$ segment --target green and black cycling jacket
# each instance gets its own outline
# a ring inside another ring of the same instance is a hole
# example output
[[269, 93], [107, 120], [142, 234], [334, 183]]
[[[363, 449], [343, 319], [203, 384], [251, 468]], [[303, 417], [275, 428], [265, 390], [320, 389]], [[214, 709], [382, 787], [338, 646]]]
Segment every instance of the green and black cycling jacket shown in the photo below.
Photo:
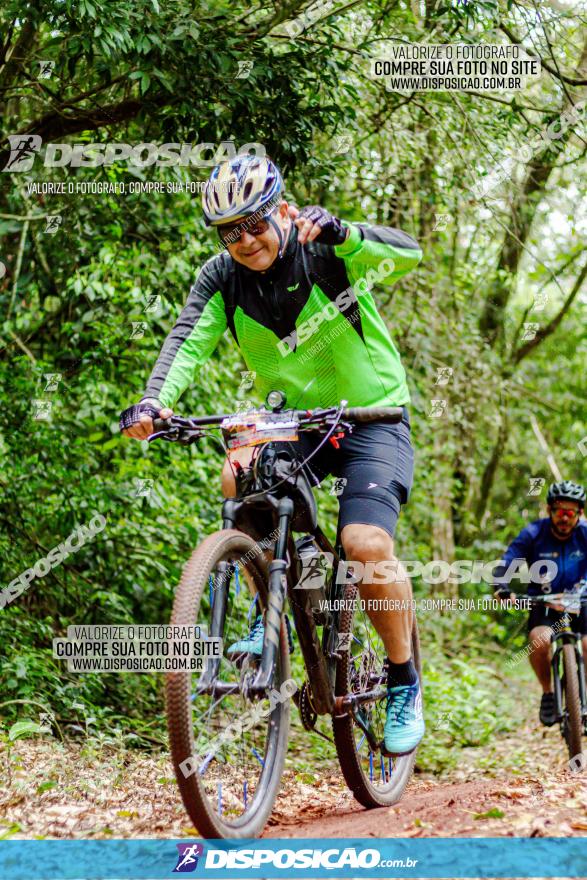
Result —
[[163, 406], [173, 406], [195, 377], [198, 369], [210, 357], [227, 327], [236, 341], [248, 369], [255, 373], [255, 388], [264, 396], [274, 388], [285, 392], [288, 405], [301, 408], [334, 406], [344, 399], [352, 406], [403, 405], [410, 401], [405, 373], [397, 350], [372, 298], [375, 284], [389, 285], [416, 266], [423, 255], [414, 239], [400, 230], [364, 224], [349, 225], [350, 233], [343, 245], [331, 246], [314, 241], [300, 246], [296, 227], [292, 224], [283, 256], [267, 272], [254, 272], [235, 262], [226, 251], [205, 262], [176, 323], [165, 342], [150, 377], [144, 397], [157, 398]]

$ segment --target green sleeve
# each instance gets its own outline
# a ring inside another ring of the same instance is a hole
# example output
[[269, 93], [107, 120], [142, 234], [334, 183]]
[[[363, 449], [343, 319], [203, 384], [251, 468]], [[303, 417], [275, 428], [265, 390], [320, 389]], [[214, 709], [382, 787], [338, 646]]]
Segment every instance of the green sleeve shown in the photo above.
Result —
[[350, 234], [344, 243], [335, 247], [335, 253], [344, 260], [348, 276], [353, 284], [364, 278], [370, 269], [374, 282], [389, 285], [412, 270], [422, 260], [422, 252], [416, 241], [402, 230], [379, 226], [345, 224], [350, 230]]
[[227, 321], [222, 293], [218, 288], [218, 279], [204, 267], [191, 290], [183, 310], [166, 340], [149, 379], [144, 397], [157, 398], [163, 406], [173, 407], [181, 395], [194, 380], [198, 370], [210, 357], [227, 327]]

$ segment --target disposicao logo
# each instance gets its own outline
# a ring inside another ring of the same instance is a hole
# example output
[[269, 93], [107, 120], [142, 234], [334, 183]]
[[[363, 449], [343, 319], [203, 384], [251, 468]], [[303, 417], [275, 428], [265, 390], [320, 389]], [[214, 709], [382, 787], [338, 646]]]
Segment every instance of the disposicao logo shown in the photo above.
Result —
[[[75, 168], [84, 167], [93, 168], [112, 165], [117, 162], [125, 162], [134, 167], [144, 168], [149, 166], [166, 167], [178, 166], [211, 167], [226, 159], [231, 159], [238, 155], [253, 155], [259, 157], [266, 156], [264, 145], [254, 142], [244, 144], [238, 149], [233, 141], [224, 141], [219, 144], [209, 142], [197, 143], [166, 143], [161, 145], [154, 143], [127, 144], [110, 142], [81, 144], [49, 143], [44, 146], [43, 165], [50, 168], [71, 167]], [[23, 172], [31, 170], [42, 146], [42, 138], [37, 134], [8, 135], [10, 153], [2, 172]]]
[[197, 867], [199, 857], [203, 856], [204, 848], [203, 844], [184, 843], [176, 845], [179, 853], [177, 863], [172, 872], [184, 873], [193, 872]]

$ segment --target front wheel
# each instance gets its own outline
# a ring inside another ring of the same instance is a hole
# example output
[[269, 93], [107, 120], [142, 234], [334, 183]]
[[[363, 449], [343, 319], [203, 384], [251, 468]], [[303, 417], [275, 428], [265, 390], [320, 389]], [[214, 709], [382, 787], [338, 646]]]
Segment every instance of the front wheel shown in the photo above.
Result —
[[[386, 699], [382, 698], [366, 705], [357, 711], [363, 726], [349, 713], [338, 717], [333, 716], [333, 732], [338, 758], [346, 783], [360, 803], [368, 808], [392, 805], [400, 800], [411, 776], [415, 761], [415, 752], [394, 758], [384, 756], [376, 745], [382, 741], [386, 717]], [[353, 585], [346, 589], [344, 607], [339, 622], [340, 659], [337, 666], [336, 683], [336, 697], [384, 687], [388, 679], [384, 668], [386, 653], [382, 642], [369, 618], [358, 602], [358, 588]], [[412, 654], [421, 683], [421, 668], [418, 630], [414, 613], [412, 632]], [[371, 734], [371, 744], [364, 728], [368, 728]]]
[[198, 831], [207, 838], [254, 838], [261, 833], [277, 797], [288, 741], [291, 686], [288, 643], [284, 618], [282, 622], [273, 687], [267, 699], [253, 701], [243, 696], [242, 683], [256, 671], [258, 663], [253, 654], [229, 655], [226, 648], [246, 636], [259, 610], [267, 605], [267, 568], [261, 549], [252, 538], [237, 530], [222, 530], [207, 537], [194, 552], [185, 567], [176, 593], [171, 624], [182, 626], [198, 624], [208, 632], [213, 604], [219, 600], [223, 582], [228, 592], [227, 607], [221, 634], [223, 644], [216, 681], [235, 686], [233, 692], [218, 696], [198, 692], [198, 683], [203, 673], [173, 672], [166, 675], [166, 704], [170, 747], [177, 780], [186, 810]]
[[563, 733], [567, 744], [569, 758], [572, 759], [582, 754], [582, 746], [581, 742], [582, 732], [582, 716], [577, 662], [574, 645], [566, 643], [563, 647], [564, 695]]

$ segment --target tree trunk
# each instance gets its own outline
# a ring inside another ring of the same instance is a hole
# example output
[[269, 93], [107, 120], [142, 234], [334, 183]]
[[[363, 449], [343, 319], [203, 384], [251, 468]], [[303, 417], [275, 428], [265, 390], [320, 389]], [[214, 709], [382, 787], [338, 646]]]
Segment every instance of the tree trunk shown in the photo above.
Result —
[[[451, 449], [450, 438], [450, 426], [447, 419], [441, 417], [437, 423], [434, 435], [434, 456], [436, 475], [433, 491], [432, 505], [434, 513], [434, 517], [432, 525], [432, 560], [446, 562], [450, 565], [455, 559], [455, 543], [452, 513], [452, 498], [454, 463], [452, 453], [446, 451]], [[434, 585], [434, 592], [453, 597], [458, 594], [457, 585], [446, 581]]]
[[[506, 310], [537, 207], [543, 197], [547, 182], [556, 165], [560, 152], [568, 140], [574, 128], [570, 123], [564, 132], [555, 141], [559, 146], [558, 150], [552, 150], [550, 144], [544, 147], [528, 164], [523, 184], [517, 190], [512, 200], [507, 232], [504, 240], [494, 276], [479, 323], [480, 331], [490, 346], [495, 346], [503, 341]], [[587, 65], [587, 40], [586, 38], [577, 70], [579, 75]], [[571, 103], [565, 94], [557, 113], [561, 114], [571, 108]]]

